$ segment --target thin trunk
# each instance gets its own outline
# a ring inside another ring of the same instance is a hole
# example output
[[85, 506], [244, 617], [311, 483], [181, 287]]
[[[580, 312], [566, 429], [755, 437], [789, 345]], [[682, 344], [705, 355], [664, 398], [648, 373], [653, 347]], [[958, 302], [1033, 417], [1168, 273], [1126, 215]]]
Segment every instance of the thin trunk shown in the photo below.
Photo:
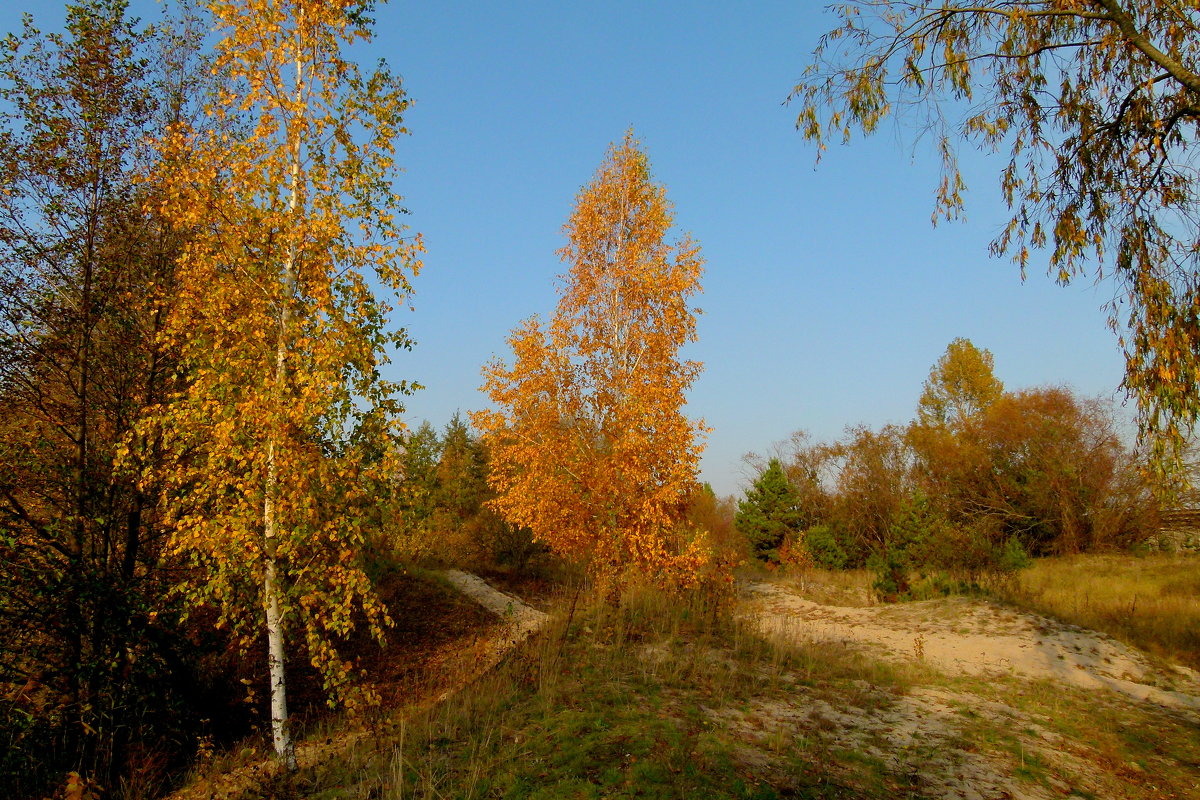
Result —
[[77, 398], [79, 405], [77, 411], [78, 436], [76, 443], [72, 510], [74, 514], [74, 530], [76, 541], [76, 553], [84, 554], [86, 539], [86, 528], [88, 513], [88, 481], [87, 466], [90, 440], [89, 421], [90, 365], [92, 325], [91, 315], [98, 208], [98, 188], [93, 184], [85, 238], [85, 247], [82, 260], [83, 276], [79, 305], [80, 323], [80, 337], [77, 356], [79, 373]]
[[[268, 434], [267, 451], [267, 470], [264, 507], [265, 558], [264, 587], [268, 641], [268, 663], [270, 674], [272, 736], [276, 753], [289, 772], [297, 769], [294, 746], [288, 727], [283, 620], [280, 601], [282, 594], [281, 578], [277, 572], [278, 525], [275, 502], [279, 489], [277, 454], [279, 432], [277, 424], [272, 424]], [[283, 401], [283, 390], [287, 375], [287, 348], [292, 304], [296, 289], [297, 241], [291, 230], [283, 267], [283, 296], [280, 302], [274, 371], [273, 411], [277, 412]], [[290, 222], [294, 223], [299, 205], [300, 181], [300, 145], [299, 130], [288, 133], [291, 164], [288, 209]], [[296, 65], [297, 79], [296, 88], [297, 102], [303, 98], [303, 64], [297, 57]], [[303, 26], [303, 13], [301, 9], [299, 23]]]
[[[280, 604], [282, 589], [277, 569], [278, 526], [276, 500], [279, 490], [277, 451], [279, 433], [277, 425], [271, 424], [267, 443], [267, 469], [264, 508], [265, 559], [264, 592], [268, 640], [268, 663], [270, 675], [271, 715], [273, 743], [277, 754], [290, 772], [296, 769], [294, 748], [288, 728], [283, 621]], [[286, 376], [286, 336], [290, 319], [290, 301], [294, 253], [290, 246], [284, 278], [286, 290], [279, 316], [274, 372], [276, 403], [281, 402], [282, 386]]]
[[[142, 527], [146, 498], [137, 481], [133, 483], [133, 506], [128, 513], [122, 563], [122, 577], [127, 582], [133, 581], [142, 540]], [[145, 392], [141, 400], [141, 409], [151, 408], [157, 400], [157, 387], [159, 379], [159, 366], [160, 346], [158, 342], [158, 335], [162, 326], [163, 312], [161, 304], [157, 304], [153, 315], [150, 359]], [[143, 464], [148, 460], [155, 464], [154, 456], [147, 455], [148, 443], [139, 437], [139, 447], [140, 459]], [[162, 283], [164, 271], [160, 260], [156, 279]]]
[[[275, 541], [269, 537], [264, 583], [268, 637], [268, 662], [270, 674], [272, 739], [276, 753], [288, 771], [295, 771], [297, 767], [294, 747], [288, 726], [288, 715], [284, 667], [285, 659], [279, 582], [276, 571], [276, 559], [273, 552]], [[269, 536], [274, 537], [274, 510], [269, 500], [265, 511], [269, 516]], [[268, 481], [274, 471], [270, 468]]]
[[[294, 746], [288, 729], [283, 622], [280, 603], [282, 589], [277, 571], [278, 525], [276, 504], [279, 488], [277, 454], [278, 426], [272, 423], [269, 431], [267, 445], [267, 472], [265, 489], [264, 512], [265, 555], [264, 594], [268, 641], [268, 664], [270, 677], [271, 718], [273, 743], [278, 756], [290, 772], [296, 769]], [[290, 291], [286, 291], [279, 317], [274, 372], [276, 403], [281, 401], [281, 386], [286, 377], [286, 336], [290, 314]], [[289, 253], [288, 266], [285, 270], [285, 286], [291, 288], [290, 272], [292, 257]]]

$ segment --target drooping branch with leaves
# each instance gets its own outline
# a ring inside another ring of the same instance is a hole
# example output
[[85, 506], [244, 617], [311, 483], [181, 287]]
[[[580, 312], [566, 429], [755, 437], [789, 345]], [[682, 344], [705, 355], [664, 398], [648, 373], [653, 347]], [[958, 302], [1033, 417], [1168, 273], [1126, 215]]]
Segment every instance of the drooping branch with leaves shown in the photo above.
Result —
[[812, 63], [789, 97], [799, 108], [797, 128], [823, 150], [830, 140], [848, 141], [855, 130], [871, 134], [889, 114], [903, 118], [931, 137], [942, 159], [942, 179], [937, 189], [935, 217], [955, 217], [962, 208], [964, 186], [955, 151], [959, 140], [1009, 155], [999, 183], [1013, 215], [992, 244], [992, 252], [1011, 256], [1024, 273], [1037, 249], [1047, 248], [1049, 273], [1062, 284], [1089, 273], [1114, 275], [1118, 285], [1109, 313], [1126, 355], [1125, 387], [1138, 400], [1142, 433], [1154, 446], [1160, 468], [1176, 466], [1184, 439], [1200, 413], [1200, 261], [1200, 210], [1194, 145], [1200, 113], [1200, 9], [1166, 0], [1015, 0], [947, 1], [854, 0], [832, 7], [842, 24], [819, 40]]

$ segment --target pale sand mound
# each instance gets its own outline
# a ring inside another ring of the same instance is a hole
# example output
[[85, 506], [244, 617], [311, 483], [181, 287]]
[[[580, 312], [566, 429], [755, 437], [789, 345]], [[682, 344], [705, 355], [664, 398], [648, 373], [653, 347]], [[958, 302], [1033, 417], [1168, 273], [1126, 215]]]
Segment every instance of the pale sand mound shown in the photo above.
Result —
[[[921, 796], [946, 800], [1051, 800], [1044, 787], [1033, 786], [1014, 777], [1010, 766], [993, 754], [965, 750], [960, 743], [962, 717], [957, 707], [965, 705], [982, 711], [997, 724], [1031, 726], [1031, 720], [1009, 707], [993, 703], [982, 709], [980, 698], [920, 687], [901, 697], [881, 696], [867, 708], [843, 702], [836, 706], [820, 698], [802, 695], [783, 701], [754, 701], [741, 707], [704, 710], [711, 720], [733, 727], [761, 749], [768, 749], [773, 736], [795, 737], [799, 731], [825, 748], [850, 750], [864, 757], [878, 760]], [[741, 757], [751, 762], [758, 754], [749, 751]]]
[[[499, 591], [474, 574], [452, 569], [443, 571], [443, 576], [465, 595], [502, 618], [508, 623], [505, 631], [490, 641], [481, 660], [481, 670], [490, 669], [519, 644], [546, 624], [549, 619], [547, 614], [529, 606], [519, 599]], [[450, 689], [437, 699], [439, 703], [452, 695], [458, 689]]]
[[1171, 675], [1156, 669], [1143, 654], [1105, 635], [1028, 614], [1012, 611], [985, 601], [960, 598], [864, 608], [826, 606], [802, 598], [780, 586], [757, 581], [746, 585], [755, 621], [764, 632], [805, 639], [843, 641], [880, 649], [886, 657], [921, 660], [949, 674], [977, 674], [1008, 673], [1056, 680], [1087, 689], [1105, 688], [1166, 706], [1200, 711], [1200, 683], [1195, 672], [1181, 668]]

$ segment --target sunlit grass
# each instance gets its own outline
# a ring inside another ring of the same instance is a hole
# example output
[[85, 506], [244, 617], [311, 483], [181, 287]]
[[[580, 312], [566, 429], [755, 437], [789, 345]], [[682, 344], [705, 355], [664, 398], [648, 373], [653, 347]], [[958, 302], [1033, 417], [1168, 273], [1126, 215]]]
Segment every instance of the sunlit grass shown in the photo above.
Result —
[[[1149, 703], [1131, 703], [1118, 696], [1092, 692], [1049, 680], [1030, 680], [1025, 677], [993, 675], [986, 678], [966, 676], [947, 679], [947, 686], [967, 698], [978, 697], [982, 703], [964, 710], [964, 735], [976, 742], [984, 742], [1011, 753], [1014, 774], [1052, 790], [1054, 796], [1146, 798], [1194, 797], [1200, 752], [1194, 717]], [[1020, 714], [1003, 725], [987, 713], [983, 701], [1001, 704]]]
[[1157, 656], [1200, 670], [1200, 556], [1192, 554], [1155, 554], [1140, 556], [1125, 554], [1087, 554], [1065, 557], [1038, 559], [1028, 568], [1020, 572], [1010, 587], [999, 592], [1002, 597], [1018, 606], [1074, 624], [1104, 632]]
[[569, 627], [562, 614], [538, 637], [514, 652], [502, 666], [433, 709], [383, 726], [368, 746], [299, 776], [290, 786], [308, 798], [559, 798], [563, 797], [878, 798], [893, 797], [897, 778], [849, 759], [838, 759], [793, 729], [764, 729], [763, 740], [722, 720], [720, 710], [743, 710], [764, 702], [792, 703], [804, 695], [862, 701], [863, 686], [883, 686], [902, 693], [910, 678], [902, 669], [880, 663], [841, 647], [805, 647], [763, 639], [723, 609], [651, 591], [626, 592], [618, 606], [595, 601], [579, 609]]
[[[550, 626], [511, 653], [501, 665], [438, 704], [385, 708], [363, 737], [291, 777], [266, 775], [241, 797], [310, 798], [320, 800], [427, 798], [621, 798], [625, 797], [802, 798], [873, 798], [921, 796], [921, 771], [934, 745], [969, 754], [981, 754], [1020, 785], [1041, 786], [1052, 793], [1137, 798], [1187, 796], [1197, 761], [1193, 722], [1165, 710], [1046, 682], [995, 676], [948, 677], [920, 664], [890, 664], [836, 643], [804, 644], [763, 638], [730, 607], [644, 590], [627, 592], [616, 605], [598, 600], [582, 602], [568, 625], [569, 598], [556, 598]], [[907, 707], [916, 709], [909, 718], [929, 734], [898, 750], [852, 720], [871, 720]], [[1102, 561], [1039, 563], [1025, 578], [1065, 584], [1064, 574], [1105, 575]], [[1133, 584], [1165, 586], [1164, 596], [1175, 595], [1184, 564], [1164, 563]], [[866, 576], [834, 572], [830, 594], [864, 592]], [[1108, 573], [1128, 573], [1132, 558], [1114, 560]], [[316, 739], [338, 741], [337, 730], [309, 730]], [[940, 696], [947, 708], [930, 716], [928, 704]], [[808, 573], [810, 588], [820, 576]], [[925, 697], [913, 707], [909, 697]]]

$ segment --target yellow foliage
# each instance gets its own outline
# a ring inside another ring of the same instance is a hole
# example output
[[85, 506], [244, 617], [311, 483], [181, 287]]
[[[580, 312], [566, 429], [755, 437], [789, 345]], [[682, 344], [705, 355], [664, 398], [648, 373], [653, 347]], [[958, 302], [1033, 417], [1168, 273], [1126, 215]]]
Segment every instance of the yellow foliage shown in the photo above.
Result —
[[[818, 41], [812, 62], [788, 98], [798, 103], [797, 130], [817, 144], [819, 159], [829, 139], [849, 140], [852, 130], [873, 133], [887, 114], [906, 115], [936, 147], [942, 166], [933, 219], [958, 217], [964, 206], [965, 186], [953, 142], [961, 138], [986, 151], [1008, 151], [998, 181], [1011, 215], [991, 245], [992, 254], [1009, 254], [1024, 276], [1034, 249], [1047, 250], [1046, 273], [1063, 285], [1088, 273], [1117, 279], [1108, 317], [1126, 357], [1124, 388], [1138, 401], [1142, 439], [1152, 445], [1157, 471], [1180, 469], [1188, 432], [1200, 421], [1200, 324], [1195, 310], [1200, 291], [1195, 224], [1200, 203], [1193, 157], [1200, 91], [1200, 47], [1196, 4], [1155, 0], [943, 0], [849, 0], [832, 8], [840, 24]], [[972, 109], [962, 122], [954, 123], [963, 102]]]
[[378, 379], [388, 346], [404, 346], [403, 333], [388, 333], [391, 306], [372, 289], [368, 276], [399, 297], [409, 291], [408, 277], [420, 268], [421, 239], [407, 240], [394, 220], [401, 203], [390, 187], [392, 142], [408, 104], [399, 82], [384, 68], [366, 77], [340, 55], [343, 47], [368, 35], [354, 19], [360, 3], [347, 0], [215, 1], [211, 5], [221, 38], [213, 71], [225, 81], [201, 125], [178, 124], [157, 143], [162, 161], [146, 181], [159, 213], [188, 236], [178, 267], [178, 295], [163, 337], [179, 350], [186, 389], [160, 410], [150, 434], [171, 456], [166, 504], [173, 530], [171, 546], [204, 568], [205, 581], [189, 588], [194, 600], [220, 608], [222, 622], [261, 623], [265, 598], [253, 588], [264, 586], [269, 616], [276, 564], [281, 618], [303, 627], [310, 653], [333, 697], [342, 696], [348, 674], [329, 641], [352, 630], [357, 607], [374, 628], [389, 621], [356, 557], [365, 541], [362, 520], [374, 502], [372, 487], [384, 485], [394, 465], [393, 441], [402, 385]]
[[609, 581], [632, 569], [682, 587], [696, 582], [711, 558], [706, 541], [685, 519], [694, 493], [704, 425], [684, 417], [685, 394], [702, 365], [678, 358], [681, 346], [695, 340], [696, 314], [688, 299], [698, 291], [703, 262], [698, 245], [686, 236], [673, 245], [665, 241], [674, 217], [663, 188], [651, 181], [648, 159], [630, 133], [621, 144], [612, 146], [595, 177], [580, 193], [564, 230], [569, 243], [558, 254], [569, 266], [555, 314], [544, 328], [536, 318], [525, 321], [509, 337], [514, 362], [493, 361], [484, 368], [484, 387], [496, 409], [472, 413], [473, 423], [484, 433], [492, 454], [491, 484], [498, 494], [492, 505], [512, 524], [527, 528], [559, 554], [586, 566], [593, 575]]

